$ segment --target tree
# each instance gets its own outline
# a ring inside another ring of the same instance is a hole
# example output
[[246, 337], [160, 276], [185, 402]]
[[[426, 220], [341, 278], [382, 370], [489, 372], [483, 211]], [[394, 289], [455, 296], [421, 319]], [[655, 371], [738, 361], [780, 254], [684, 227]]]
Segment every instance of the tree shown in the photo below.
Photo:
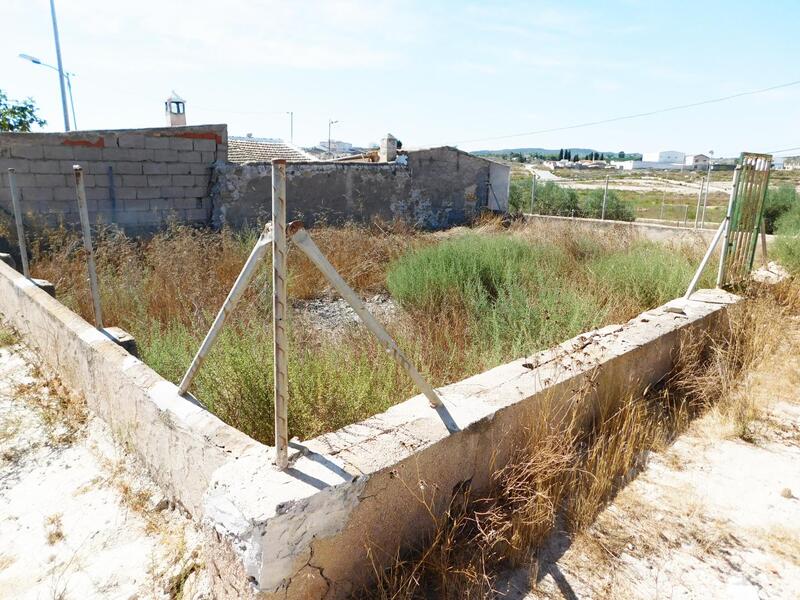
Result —
[[0, 89], [0, 131], [23, 132], [30, 132], [32, 125], [42, 126], [46, 124], [45, 120], [40, 118], [37, 114], [37, 109], [34, 101], [29, 98], [23, 101], [9, 100], [4, 92]]
[[558, 159], [559, 161], [564, 159], [565, 155], [564, 154], [564, 148], [560, 149], [558, 156]]
[[625, 158], [625, 153], [624, 151], [620, 151], [618, 154], [618, 158], [622, 160], [626, 159]]
[[568, 149], [567, 148], [564, 152], [563, 158], [566, 160], [571, 160], [571, 151]]

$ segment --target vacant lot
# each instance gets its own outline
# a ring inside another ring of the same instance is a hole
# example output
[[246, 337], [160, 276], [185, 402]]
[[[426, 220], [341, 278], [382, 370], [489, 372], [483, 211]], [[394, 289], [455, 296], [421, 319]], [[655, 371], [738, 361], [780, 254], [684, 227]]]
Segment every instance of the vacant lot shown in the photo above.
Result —
[[[389, 331], [434, 385], [448, 383], [554, 344], [592, 328], [621, 321], [683, 293], [703, 249], [660, 246], [614, 232], [577, 237], [568, 225], [513, 226], [506, 230], [494, 221], [474, 228], [431, 233], [373, 227], [317, 228], [311, 234], [334, 265], [362, 296], [375, 299]], [[99, 232], [97, 258], [106, 323], [123, 327], [137, 337], [143, 360], [169, 380], [179, 381], [253, 245], [255, 232], [212, 231], [175, 227], [146, 241], [133, 240], [111, 230]], [[291, 251], [289, 295], [294, 307], [290, 322], [290, 433], [305, 439], [375, 414], [415, 393], [408, 377], [400, 371], [370, 335], [350, 318], [329, 317], [339, 309], [323, 279], [297, 251]], [[266, 261], [197, 378], [192, 392], [222, 419], [257, 439], [271, 443], [273, 418], [270, 260]], [[81, 245], [73, 233], [58, 229], [42, 236], [33, 247], [33, 274], [53, 281], [63, 302], [90, 320], [92, 312]]]

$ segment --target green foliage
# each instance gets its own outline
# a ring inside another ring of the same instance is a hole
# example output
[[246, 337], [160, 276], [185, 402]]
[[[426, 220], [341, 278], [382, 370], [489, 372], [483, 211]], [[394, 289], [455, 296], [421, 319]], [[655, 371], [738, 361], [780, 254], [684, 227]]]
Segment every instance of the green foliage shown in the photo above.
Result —
[[[606, 201], [605, 218], [610, 220], [631, 221], [635, 221], [635, 214], [633, 208], [628, 204], [623, 202], [614, 190], [609, 190]], [[584, 200], [583, 216], [594, 218], [600, 218], [603, 213], [602, 209], [603, 203], [604, 189], [598, 188], [590, 191]]]
[[541, 214], [567, 216], [581, 216], [581, 209], [579, 203], [578, 195], [574, 190], [559, 186], [553, 182], [537, 183], [536, 198], [534, 208], [534, 212]]
[[797, 207], [798, 201], [796, 189], [794, 185], [784, 184], [777, 188], [769, 188], [766, 196], [764, 210], [764, 217], [766, 232], [771, 235], [776, 232], [775, 226], [779, 218], [784, 214]]
[[792, 207], [781, 215], [777, 220], [775, 224], [775, 230], [777, 234], [777, 239], [775, 245], [775, 252], [780, 263], [794, 275], [800, 275], [800, 207], [796, 202]]
[[[627, 298], [644, 307], [662, 304], [683, 294], [695, 271], [697, 265], [686, 256], [677, 251], [652, 242], [642, 242], [632, 246], [628, 252], [610, 254], [591, 261], [588, 268], [598, 284], [606, 288], [611, 296], [617, 298]], [[711, 264], [705, 271], [699, 287], [713, 287], [713, 276], [714, 268]]]
[[38, 117], [35, 102], [29, 98], [23, 101], [9, 100], [6, 94], [0, 89], [0, 131], [13, 132], [30, 132], [33, 125], [44, 126], [46, 121]]

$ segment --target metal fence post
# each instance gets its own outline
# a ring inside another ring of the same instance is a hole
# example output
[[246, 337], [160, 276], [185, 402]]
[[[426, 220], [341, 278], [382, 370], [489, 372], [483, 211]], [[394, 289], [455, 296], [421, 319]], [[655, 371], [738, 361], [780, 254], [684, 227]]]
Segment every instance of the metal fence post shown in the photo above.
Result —
[[699, 226], [700, 212], [703, 190], [705, 178], [704, 177], [701, 177], [701, 184], [699, 189], [697, 203], [695, 219], [695, 224], [694, 226], [696, 230]]
[[273, 235], [272, 245], [273, 277], [273, 328], [274, 338], [273, 342], [274, 358], [274, 432], [276, 455], [276, 464], [279, 469], [285, 469], [288, 465], [288, 376], [286, 322], [287, 286], [287, 263], [286, 256], [287, 250], [286, 227], [286, 161], [282, 159], [272, 160], [272, 213]]
[[601, 216], [601, 220], [605, 219], [606, 208], [609, 182], [609, 176], [606, 176], [604, 191]]
[[210, 328], [179, 385], [178, 391], [179, 395], [186, 394], [197, 372], [221, 331], [227, 317], [235, 308], [253, 276], [272, 241], [271, 225], [267, 225], [257, 241]]
[[356, 313], [365, 325], [378, 339], [382, 345], [394, 360], [405, 369], [418, 388], [428, 399], [432, 407], [438, 407], [443, 405], [441, 398], [433, 388], [422, 376], [379, 322], [372, 316], [356, 293], [347, 284], [325, 257], [299, 222], [292, 223], [291, 239], [323, 274], [335, 289]]
[[87, 265], [89, 273], [89, 279], [94, 311], [95, 324], [98, 329], [103, 329], [103, 324], [101, 304], [91, 234], [87, 204], [82, 169], [79, 165], [74, 165], [73, 168], [79, 209], [79, 213], [82, 229], [84, 245], [87, 255]]
[[23, 270], [23, 275], [30, 280], [30, 274], [25, 235], [17, 186], [16, 185], [16, 173], [14, 168], [8, 168], [8, 178], [14, 216], [15, 220], [21, 261]]
[[728, 207], [724, 221], [723, 241], [717, 278], [716, 287], [721, 288], [725, 278], [726, 272], [726, 261], [730, 245], [729, 232], [733, 210], [733, 206], [737, 195], [739, 182], [741, 171], [741, 166], [736, 166], [734, 172], [733, 183], [729, 199]]
[[533, 215], [534, 210], [536, 194], [536, 184], [537, 176], [535, 172], [533, 172], [532, 177], [532, 182], [531, 203], [531, 207], [530, 211]]

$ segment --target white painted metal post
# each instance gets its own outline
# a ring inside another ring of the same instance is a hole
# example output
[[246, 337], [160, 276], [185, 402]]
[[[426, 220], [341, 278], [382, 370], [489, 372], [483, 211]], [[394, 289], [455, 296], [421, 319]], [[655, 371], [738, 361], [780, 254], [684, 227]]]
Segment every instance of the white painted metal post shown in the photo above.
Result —
[[16, 182], [16, 174], [14, 168], [8, 168], [8, 178], [13, 210], [16, 226], [20, 256], [23, 270], [23, 275], [30, 280], [30, 274], [24, 229], [24, 225], [22, 219], [22, 215]]
[[601, 220], [605, 219], [606, 208], [609, 182], [609, 176], [606, 176], [604, 191], [601, 216]]
[[276, 455], [276, 464], [279, 469], [285, 469], [288, 465], [288, 366], [287, 362], [288, 346], [286, 331], [287, 291], [287, 272], [286, 205], [286, 161], [282, 159], [272, 160], [272, 215], [273, 235], [272, 246], [273, 258], [273, 344], [274, 354], [273, 358], [274, 368], [274, 432]]
[[723, 239], [723, 243], [717, 277], [716, 287], [721, 287], [724, 280], [725, 272], [725, 263], [729, 249], [729, 231], [732, 215], [733, 205], [737, 192], [741, 170], [741, 166], [736, 166], [734, 173], [733, 183], [730, 195], [726, 216], [723, 222], [724, 228]]
[[713, 238], [706, 253], [705, 254], [684, 296], [687, 300], [695, 290], [700, 278], [710, 259], [725, 229], [726, 220], [723, 220]]
[[89, 273], [89, 280], [94, 310], [95, 324], [98, 329], [103, 329], [103, 324], [101, 304], [93, 249], [87, 204], [82, 169], [79, 165], [74, 165], [73, 168], [79, 209], [79, 213], [82, 229], [84, 245], [87, 255], [87, 265]]
[[696, 209], [695, 224], [694, 226], [696, 230], [699, 225], [700, 217], [700, 213], [702, 197], [704, 183], [705, 179], [701, 177], [701, 184], [698, 193], [697, 205]]
[[228, 315], [234, 310], [272, 242], [272, 233], [271, 224], [267, 224], [258, 239], [211, 326], [193, 360], [182, 379], [179, 386], [178, 392], [181, 396], [187, 392], [196, 374], [220, 333]]
[[686, 227], [688, 223], [688, 212], [689, 204], [685, 205], [684, 217], [683, 222], [683, 226]]
[[711, 180], [710, 175], [712, 168], [711, 164], [709, 162], [709, 167], [707, 172], [705, 193], [704, 198], [702, 209], [701, 222], [700, 227], [704, 229], [706, 210], [707, 206]]
[[534, 210], [536, 194], [536, 184], [537, 176], [534, 171], [532, 174], [532, 182], [531, 203], [531, 207], [530, 211], [533, 215]]
[[761, 249], [762, 257], [762, 264], [766, 270], [768, 266], [767, 243], [766, 236], [765, 221], [762, 214], [760, 229]]
[[366, 326], [378, 339], [394, 360], [404, 368], [419, 389], [427, 398], [433, 407], [442, 406], [442, 400], [434, 389], [422, 376], [379, 322], [372, 316], [356, 293], [351, 289], [325, 257], [310, 237], [305, 229], [301, 228], [296, 232], [292, 234], [292, 240], [308, 257], [323, 274], [338, 292], [350, 305]]

